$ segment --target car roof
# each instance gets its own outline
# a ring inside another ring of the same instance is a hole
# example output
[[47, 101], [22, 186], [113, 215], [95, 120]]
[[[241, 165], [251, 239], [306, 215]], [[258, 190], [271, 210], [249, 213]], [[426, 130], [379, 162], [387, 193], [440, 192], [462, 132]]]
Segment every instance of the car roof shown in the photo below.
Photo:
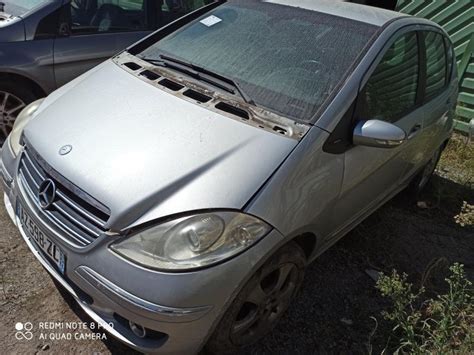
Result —
[[264, 0], [264, 2], [287, 6], [302, 8], [308, 10], [320, 12], [336, 16], [350, 19], [371, 24], [380, 27], [394, 19], [408, 16], [397, 12], [359, 4], [351, 3], [344, 1], [330, 0]]

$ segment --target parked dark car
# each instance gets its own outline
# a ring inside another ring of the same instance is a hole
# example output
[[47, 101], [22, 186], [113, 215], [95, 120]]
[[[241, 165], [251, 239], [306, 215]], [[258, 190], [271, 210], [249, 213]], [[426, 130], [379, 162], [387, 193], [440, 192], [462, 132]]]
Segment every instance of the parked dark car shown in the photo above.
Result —
[[9, 133], [18, 114], [27, 104], [49, 93], [148, 34], [153, 30], [163, 26], [192, 11], [210, 2], [209, 0], [0, 0], [0, 145]]

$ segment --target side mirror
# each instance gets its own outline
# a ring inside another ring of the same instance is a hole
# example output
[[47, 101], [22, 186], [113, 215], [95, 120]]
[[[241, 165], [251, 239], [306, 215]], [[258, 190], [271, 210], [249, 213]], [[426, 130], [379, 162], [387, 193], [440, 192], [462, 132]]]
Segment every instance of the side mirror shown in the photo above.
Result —
[[356, 145], [384, 148], [392, 148], [402, 145], [406, 140], [406, 134], [404, 130], [393, 124], [384, 121], [373, 119], [375, 120], [359, 121], [356, 126], [353, 133], [353, 143]]

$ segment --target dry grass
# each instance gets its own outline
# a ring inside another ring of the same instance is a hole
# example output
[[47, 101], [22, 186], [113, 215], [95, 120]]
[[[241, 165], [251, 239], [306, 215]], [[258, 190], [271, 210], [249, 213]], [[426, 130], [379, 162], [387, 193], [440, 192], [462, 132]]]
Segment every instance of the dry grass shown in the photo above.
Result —
[[[391, 300], [391, 306], [386, 308], [382, 313], [393, 327], [391, 332], [386, 332], [387, 346], [381, 353], [445, 354], [450, 353], [471, 354], [474, 348], [474, 291], [471, 279], [465, 274], [463, 265], [455, 262], [450, 269], [451, 275], [445, 279], [449, 287], [429, 286], [432, 298], [427, 298], [425, 292], [429, 279], [439, 279], [444, 272], [448, 259], [457, 261], [463, 257], [452, 253], [464, 243], [467, 250], [472, 249], [472, 241], [474, 221], [474, 143], [469, 141], [463, 136], [455, 134], [446, 148], [439, 163], [437, 173], [441, 180], [434, 178], [435, 182], [425, 195], [428, 200], [436, 200], [430, 213], [439, 213], [448, 225], [450, 215], [456, 224], [466, 232], [452, 247], [451, 253], [446, 248], [446, 254], [433, 259], [423, 273], [417, 291], [412, 291], [412, 284], [407, 281], [407, 274], [394, 271], [390, 276], [382, 275], [377, 284], [377, 288], [383, 296]], [[472, 265], [469, 261], [466, 266], [472, 272]], [[456, 205], [458, 214], [452, 213]], [[436, 239], [436, 231], [431, 238]], [[440, 184], [443, 180], [450, 183]], [[371, 343], [368, 349], [373, 349]], [[374, 330], [370, 338], [375, 334]]]
[[474, 188], [474, 142], [469, 142], [465, 136], [455, 134], [450, 141], [441, 158], [438, 168], [438, 172], [440, 176], [448, 175], [451, 180], [468, 187]]
[[451, 275], [445, 279], [449, 286], [447, 292], [432, 299], [423, 299], [425, 291], [423, 287], [416, 291], [412, 290], [412, 284], [408, 282], [406, 273], [401, 275], [394, 271], [390, 276], [382, 274], [376, 286], [383, 296], [391, 300], [391, 308], [382, 312], [385, 319], [391, 322], [394, 327], [390, 336], [394, 346], [385, 349], [383, 353], [408, 354], [446, 354], [451, 353], [470, 354], [474, 348], [474, 291], [471, 281], [467, 279], [463, 266], [455, 262], [450, 268]]
[[458, 215], [455, 216], [455, 219], [456, 223], [463, 227], [465, 227], [474, 226], [474, 205], [470, 204], [465, 201], [464, 202], [461, 211]]

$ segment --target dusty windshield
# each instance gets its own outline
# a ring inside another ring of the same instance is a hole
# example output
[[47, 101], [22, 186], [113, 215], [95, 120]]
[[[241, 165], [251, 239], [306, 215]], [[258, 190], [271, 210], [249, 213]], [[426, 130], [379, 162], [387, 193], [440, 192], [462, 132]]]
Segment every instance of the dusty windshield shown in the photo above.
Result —
[[58, 1], [56, 0], [0, 0], [0, 12], [2, 9], [2, 3], [3, 5], [3, 12], [4, 12], [10, 15], [17, 16], [21, 16], [26, 13], [43, 4]]
[[376, 31], [377, 27], [359, 22], [299, 8], [248, 0], [244, 1], [231, 1], [217, 8], [194, 22], [166, 37], [145, 50], [138, 56], [158, 59], [161, 54], [169, 55], [228, 77], [239, 83], [242, 88], [255, 103], [276, 112], [302, 120], [309, 121], [342, 80]]

